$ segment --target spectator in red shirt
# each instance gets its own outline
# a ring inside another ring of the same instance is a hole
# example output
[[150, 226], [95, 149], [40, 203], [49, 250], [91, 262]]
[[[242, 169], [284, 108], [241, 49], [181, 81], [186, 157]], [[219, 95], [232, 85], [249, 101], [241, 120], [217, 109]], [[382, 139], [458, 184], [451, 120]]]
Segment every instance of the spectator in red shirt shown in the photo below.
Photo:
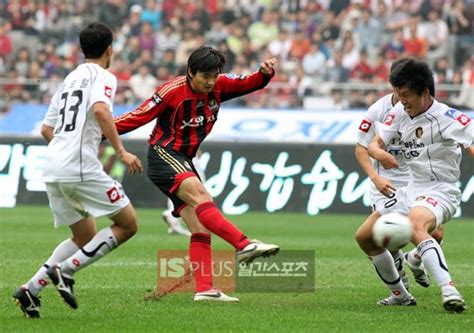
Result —
[[355, 80], [364, 81], [368, 81], [372, 78], [373, 72], [372, 68], [369, 65], [367, 61], [367, 53], [365, 50], [361, 50], [359, 54], [359, 61], [351, 71], [350, 74], [350, 78]]
[[5, 25], [0, 25], [0, 62], [5, 63], [8, 59], [13, 50], [13, 47], [11, 39], [7, 33], [6, 28], [5, 30]]
[[290, 51], [290, 56], [295, 58], [301, 61], [305, 55], [309, 52], [310, 47], [310, 43], [308, 38], [306, 38], [301, 30], [297, 30], [293, 39], [292, 40], [292, 45]]
[[403, 41], [404, 51], [404, 55], [410, 57], [415, 57], [421, 59], [425, 59], [428, 47], [427, 42], [424, 38], [419, 37], [417, 33], [417, 26], [412, 24], [409, 28], [409, 32], [410, 36], [409, 38]]
[[377, 55], [375, 66], [373, 67], [373, 71], [372, 82], [375, 83], [383, 83], [387, 82], [389, 74], [389, 69], [386, 63], [385, 56], [386, 55], [382, 52]]

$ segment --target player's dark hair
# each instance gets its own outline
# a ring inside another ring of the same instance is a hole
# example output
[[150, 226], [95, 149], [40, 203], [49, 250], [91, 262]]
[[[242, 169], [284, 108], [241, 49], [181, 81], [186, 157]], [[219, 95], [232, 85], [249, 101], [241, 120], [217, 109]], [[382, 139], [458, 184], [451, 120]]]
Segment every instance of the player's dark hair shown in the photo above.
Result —
[[207, 46], [201, 46], [192, 52], [188, 59], [187, 65], [187, 69], [194, 75], [198, 72], [206, 73], [216, 71], [219, 73], [221, 73], [225, 64], [225, 58], [223, 54], [217, 50], [211, 47]]
[[435, 90], [433, 73], [426, 63], [412, 58], [404, 58], [398, 60], [392, 64], [389, 80], [391, 84], [394, 88], [400, 88], [405, 86], [409, 89], [416, 92], [420, 97], [427, 87], [430, 95], [434, 97], [435, 93]]
[[98, 22], [93, 22], [86, 26], [80, 33], [79, 39], [80, 41], [80, 45], [86, 59], [96, 59], [101, 57], [109, 46], [112, 44], [113, 39], [113, 35], [111, 29], [106, 25], [102, 23]]

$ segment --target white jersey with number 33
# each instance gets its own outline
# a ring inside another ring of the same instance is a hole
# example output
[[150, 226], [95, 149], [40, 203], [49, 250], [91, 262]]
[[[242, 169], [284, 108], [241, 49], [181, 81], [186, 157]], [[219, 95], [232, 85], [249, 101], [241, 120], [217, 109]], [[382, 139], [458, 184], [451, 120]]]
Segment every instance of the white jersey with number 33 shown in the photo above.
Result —
[[48, 145], [43, 177], [44, 182], [78, 182], [92, 180], [104, 174], [102, 166], [98, 158], [98, 151], [102, 136], [101, 130], [92, 111], [92, 106], [98, 102], [106, 103], [112, 112], [113, 99], [115, 94], [117, 81], [114, 75], [97, 64], [87, 63], [80, 65], [66, 77], [63, 83], [53, 97], [43, 123], [50, 127], [54, 127], [54, 137]]

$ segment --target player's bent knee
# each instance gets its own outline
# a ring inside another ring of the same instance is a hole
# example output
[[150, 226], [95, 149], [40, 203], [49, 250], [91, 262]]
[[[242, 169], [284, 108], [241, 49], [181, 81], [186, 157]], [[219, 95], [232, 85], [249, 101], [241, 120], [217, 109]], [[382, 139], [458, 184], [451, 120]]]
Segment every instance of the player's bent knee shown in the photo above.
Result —
[[373, 242], [372, 241], [372, 237], [371, 233], [368, 233], [366, 229], [361, 227], [356, 231], [355, 235], [355, 239], [358, 244], [361, 245], [362, 245]]
[[431, 233], [431, 236], [440, 244], [443, 239], [443, 230], [438, 229], [436, 230], [435, 231]]

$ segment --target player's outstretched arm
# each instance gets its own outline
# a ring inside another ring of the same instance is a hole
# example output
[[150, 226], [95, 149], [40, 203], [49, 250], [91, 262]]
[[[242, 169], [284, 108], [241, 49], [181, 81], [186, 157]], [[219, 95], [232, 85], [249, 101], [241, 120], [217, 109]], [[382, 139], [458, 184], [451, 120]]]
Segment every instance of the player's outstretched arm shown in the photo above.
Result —
[[131, 175], [132, 175], [138, 172], [143, 174], [143, 167], [141, 162], [137, 156], [126, 151], [120, 139], [116, 128], [108, 105], [102, 102], [98, 102], [93, 105], [93, 111], [104, 136], [109, 140], [120, 159], [128, 168]]
[[386, 196], [389, 196], [396, 190], [392, 183], [388, 179], [383, 177], [379, 175], [373, 167], [370, 160], [370, 156], [368, 152], [366, 147], [358, 143], [357, 142], [355, 150], [355, 155], [361, 167], [370, 179], [374, 184], [379, 192]]
[[385, 169], [399, 168], [399, 164], [396, 160], [391, 154], [384, 150], [385, 144], [381, 137], [377, 134], [369, 145], [368, 148], [368, 152], [371, 157], [379, 161]]

